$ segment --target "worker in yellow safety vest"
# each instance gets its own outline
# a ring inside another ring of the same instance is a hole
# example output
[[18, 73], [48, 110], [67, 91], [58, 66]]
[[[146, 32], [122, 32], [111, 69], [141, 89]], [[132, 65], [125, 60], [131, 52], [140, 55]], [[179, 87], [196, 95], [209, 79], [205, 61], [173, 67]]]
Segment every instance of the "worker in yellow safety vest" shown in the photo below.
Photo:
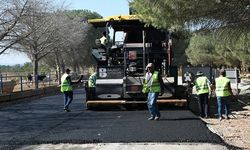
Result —
[[151, 115], [149, 119], [148, 117], [148, 120], [159, 120], [161, 116], [161, 115], [158, 108], [157, 104], [157, 100], [159, 93], [163, 94], [164, 90], [162, 78], [159, 73], [159, 72], [154, 70], [154, 66], [153, 63], [149, 63], [146, 67], [147, 72], [146, 73], [145, 78], [144, 76], [143, 87], [142, 92], [147, 94], [147, 103], [149, 111]]
[[70, 112], [69, 106], [73, 99], [73, 89], [72, 85], [75, 84], [80, 83], [83, 77], [82, 75], [81, 78], [76, 82], [72, 82], [71, 80], [70, 71], [71, 71], [70, 69], [66, 69], [66, 70], [62, 77], [61, 78], [61, 92], [64, 93], [64, 111], [66, 112]]
[[88, 83], [88, 87], [89, 91], [87, 96], [89, 100], [90, 99], [94, 99], [95, 98], [96, 88], [96, 83], [97, 75], [95, 71], [89, 78]]
[[228, 102], [231, 96], [233, 95], [230, 83], [230, 78], [229, 80], [226, 76], [226, 72], [223, 68], [221, 71], [220, 69], [220, 75], [219, 77], [215, 79], [215, 91], [217, 99], [218, 111], [219, 120], [221, 121], [223, 119], [222, 116], [222, 109], [224, 109], [225, 113], [225, 118], [228, 119], [229, 119], [229, 115], [228, 117], [229, 111], [229, 106]]
[[103, 31], [102, 34], [102, 38], [101, 36], [100, 40], [101, 44], [100, 42], [102, 48], [106, 49], [108, 42], [106, 31]]
[[206, 76], [204, 76], [203, 72], [199, 71], [196, 73], [196, 77], [197, 77], [194, 83], [195, 89], [196, 89], [196, 93], [198, 97], [199, 108], [200, 116], [203, 117], [207, 118], [208, 116], [208, 99], [211, 83]]

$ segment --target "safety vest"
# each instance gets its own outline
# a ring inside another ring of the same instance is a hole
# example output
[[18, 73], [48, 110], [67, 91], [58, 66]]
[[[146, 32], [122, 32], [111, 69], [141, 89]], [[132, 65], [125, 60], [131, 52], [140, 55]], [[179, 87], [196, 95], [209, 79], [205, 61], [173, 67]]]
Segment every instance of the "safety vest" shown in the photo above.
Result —
[[102, 45], [106, 46], [108, 42], [106, 37], [104, 36], [100, 38], [100, 40]]
[[72, 85], [68, 82], [69, 81], [65, 79], [69, 76], [69, 75], [65, 73], [65, 75], [64, 73], [62, 77], [61, 78], [61, 92], [70, 91], [72, 91], [73, 90]]
[[92, 74], [89, 78], [88, 83], [88, 87], [95, 87], [96, 85], [96, 77], [97, 79], [96, 74]]
[[154, 71], [154, 73], [152, 75], [151, 80], [150, 87], [148, 87], [148, 82], [150, 81], [147, 81], [147, 76], [144, 77], [143, 85], [143, 89], [142, 92], [145, 93], [152, 92], [150, 93], [160, 92], [161, 90], [161, 89], [158, 77], [159, 72], [158, 71]]
[[230, 81], [227, 77], [223, 77], [221, 76], [215, 79], [216, 84], [216, 88], [215, 93], [216, 91], [216, 96], [224, 97], [229, 96], [231, 95], [229, 91], [229, 86], [228, 88]]
[[192, 79], [192, 74], [188, 72], [187, 71], [184, 75], [184, 81], [186, 82], [190, 82]]
[[195, 85], [198, 96], [200, 94], [209, 93], [208, 80], [206, 76], [200, 76], [202, 77], [198, 77], [195, 82]]

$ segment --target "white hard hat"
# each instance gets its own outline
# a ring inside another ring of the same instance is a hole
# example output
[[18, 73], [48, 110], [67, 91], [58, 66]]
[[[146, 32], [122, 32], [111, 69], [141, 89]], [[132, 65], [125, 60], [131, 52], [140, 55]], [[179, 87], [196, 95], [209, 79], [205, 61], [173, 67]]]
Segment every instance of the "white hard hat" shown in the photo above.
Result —
[[203, 74], [203, 72], [202, 71], [198, 71], [196, 74], [196, 76], [202, 76]]
[[153, 63], [148, 63], [147, 67], [146, 65], [146, 70], [149, 68], [154, 68], [154, 67]]

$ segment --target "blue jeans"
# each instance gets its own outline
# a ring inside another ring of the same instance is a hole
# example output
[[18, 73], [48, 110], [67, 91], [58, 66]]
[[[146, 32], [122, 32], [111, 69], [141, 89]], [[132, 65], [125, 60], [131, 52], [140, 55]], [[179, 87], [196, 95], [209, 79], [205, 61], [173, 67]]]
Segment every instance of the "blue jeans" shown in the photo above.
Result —
[[157, 102], [158, 94], [160, 93], [148, 93], [147, 103], [149, 111], [152, 117], [157, 117], [155, 116], [160, 117], [160, 113], [158, 109]]
[[64, 109], [68, 109], [71, 102], [72, 102], [73, 98], [73, 91], [64, 91]]
[[227, 115], [228, 117], [229, 112], [229, 108], [228, 103], [230, 96], [223, 97], [217, 96], [217, 100], [218, 110], [218, 116], [221, 117], [222, 117], [222, 109], [224, 109], [226, 117]]

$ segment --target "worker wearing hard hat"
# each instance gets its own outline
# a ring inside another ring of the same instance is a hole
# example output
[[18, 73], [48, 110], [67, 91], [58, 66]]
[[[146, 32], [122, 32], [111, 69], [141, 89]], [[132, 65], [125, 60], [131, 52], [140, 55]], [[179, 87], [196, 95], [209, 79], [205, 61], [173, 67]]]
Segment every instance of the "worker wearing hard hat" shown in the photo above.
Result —
[[101, 47], [106, 49], [108, 42], [106, 31], [103, 31], [102, 33], [102, 37], [100, 39], [101, 44], [100, 42], [101, 46]]
[[202, 117], [203, 117], [207, 118], [208, 116], [208, 98], [211, 84], [207, 77], [205, 76], [204, 76], [203, 72], [199, 71], [196, 74], [196, 79], [194, 83], [195, 89], [196, 87], [196, 92], [198, 96], [199, 110], [201, 118]]
[[95, 71], [92, 75], [91, 73], [91, 77], [90, 75], [88, 82], [89, 93], [88, 98], [91, 99], [95, 98], [96, 88], [96, 83], [97, 75]]
[[70, 71], [71, 71], [70, 69], [66, 69], [66, 70], [62, 77], [61, 78], [61, 92], [64, 93], [64, 111], [66, 112], [70, 112], [69, 106], [71, 103], [73, 99], [73, 86], [71, 85], [75, 84], [80, 83], [83, 77], [82, 74], [80, 78], [77, 82], [72, 82], [71, 80]]
[[157, 104], [157, 100], [159, 93], [163, 94], [163, 90], [164, 90], [163, 86], [163, 82], [161, 77], [159, 73], [159, 72], [154, 70], [154, 65], [153, 63], [149, 63], [146, 67], [147, 72], [145, 76], [143, 84], [143, 88], [142, 92], [147, 94], [147, 103], [150, 114], [151, 114], [150, 118], [147, 119], [150, 120], [159, 120], [161, 116], [160, 112], [159, 112]]

